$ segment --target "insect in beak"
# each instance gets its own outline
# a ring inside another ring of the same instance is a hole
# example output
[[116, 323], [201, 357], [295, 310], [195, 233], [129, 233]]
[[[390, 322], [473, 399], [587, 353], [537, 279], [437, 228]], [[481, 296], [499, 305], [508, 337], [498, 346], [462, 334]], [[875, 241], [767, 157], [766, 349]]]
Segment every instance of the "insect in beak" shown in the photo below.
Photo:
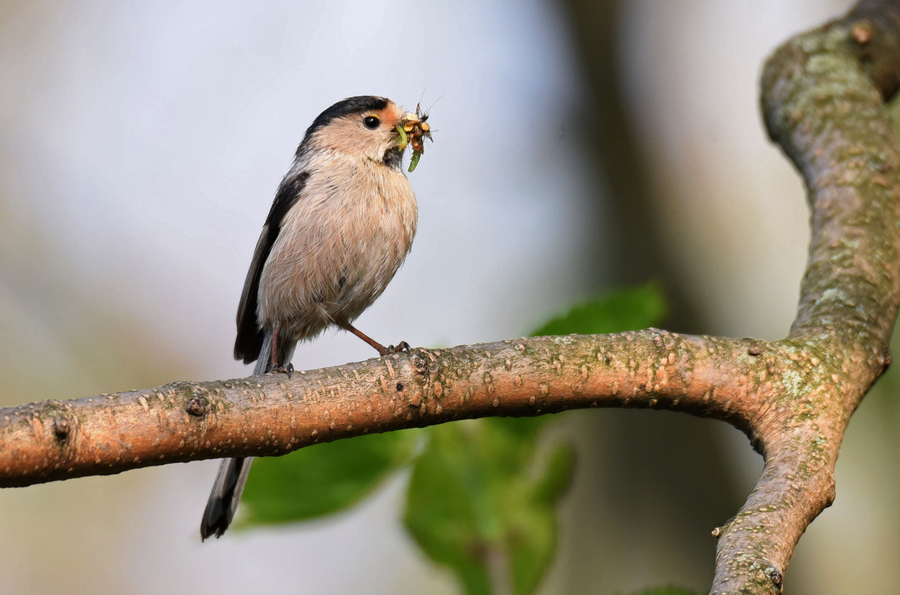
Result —
[[412, 147], [413, 153], [408, 171], [413, 172], [417, 166], [424, 149], [423, 139], [426, 138], [433, 141], [430, 126], [427, 122], [428, 114], [422, 112], [418, 104], [415, 112], [409, 112], [404, 115], [396, 129], [399, 136], [399, 147], [402, 152], [408, 145]]

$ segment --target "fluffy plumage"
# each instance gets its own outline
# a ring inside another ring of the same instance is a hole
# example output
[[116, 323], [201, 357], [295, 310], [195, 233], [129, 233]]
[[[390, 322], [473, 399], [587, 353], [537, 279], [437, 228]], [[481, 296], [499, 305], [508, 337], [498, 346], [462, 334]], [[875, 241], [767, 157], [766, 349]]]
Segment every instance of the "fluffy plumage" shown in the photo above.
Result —
[[[237, 314], [237, 335], [233, 355], [247, 363], [257, 360], [256, 375], [287, 366], [298, 341], [314, 338], [332, 324], [356, 332], [350, 324], [380, 296], [409, 253], [416, 230], [417, 204], [411, 187], [400, 167], [401, 156], [396, 129], [404, 115], [400, 107], [386, 98], [360, 95], [340, 101], [320, 114], [309, 128], [296, 153], [294, 163], [282, 181], [259, 238], [245, 282]], [[233, 518], [252, 458], [224, 460], [201, 523], [201, 537], [221, 536]]]

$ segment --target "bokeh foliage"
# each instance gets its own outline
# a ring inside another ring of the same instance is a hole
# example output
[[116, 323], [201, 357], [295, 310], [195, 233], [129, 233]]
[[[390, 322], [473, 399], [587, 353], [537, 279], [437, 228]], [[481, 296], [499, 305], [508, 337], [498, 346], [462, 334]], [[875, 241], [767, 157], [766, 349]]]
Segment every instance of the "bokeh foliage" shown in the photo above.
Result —
[[[543, 444], [541, 433], [554, 418], [547, 415], [535, 418], [489, 418], [456, 422], [432, 427], [371, 435], [308, 447], [281, 457], [256, 460], [243, 499], [241, 526], [281, 524], [318, 518], [341, 511], [361, 501], [401, 469], [411, 469], [403, 518], [407, 529], [428, 558], [454, 572], [467, 595], [488, 595], [501, 592], [528, 595], [536, 591], [554, 559], [558, 534], [557, 504], [569, 486], [575, 463], [575, 452], [568, 444]], [[659, 325], [668, 310], [659, 285], [651, 283], [639, 287], [623, 289], [578, 305], [540, 326], [531, 335], [612, 333]], [[662, 590], [658, 595], [679, 593]]]
[[241, 520], [241, 524], [278, 524], [312, 519], [338, 512], [358, 503], [377, 488], [392, 472], [410, 462], [416, 444], [422, 433], [420, 428], [393, 432], [360, 436], [352, 439], [320, 444], [301, 449], [283, 457], [265, 457], [255, 460], [252, 469], [252, 481], [248, 481], [243, 497], [246, 513]]
[[452, 569], [464, 584], [466, 593], [487, 595], [493, 592], [492, 586], [511, 582], [512, 588], [496, 590], [521, 594], [534, 593], [552, 560], [557, 535], [556, 502], [568, 487], [574, 462], [574, 451], [569, 445], [558, 445], [541, 465], [535, 458], [538, 437], [549, 416], [535, 418], [488, 418], [434, 427], [429, 445], [415, 465], [410, 482], [404, 521], [407, 528], [420, 546], [431, 559]]

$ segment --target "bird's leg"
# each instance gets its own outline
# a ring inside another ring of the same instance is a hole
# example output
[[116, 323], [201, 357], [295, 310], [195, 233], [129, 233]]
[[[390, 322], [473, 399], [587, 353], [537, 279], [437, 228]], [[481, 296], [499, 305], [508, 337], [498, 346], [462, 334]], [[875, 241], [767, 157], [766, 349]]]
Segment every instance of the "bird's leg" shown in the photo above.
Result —
[[271, 368], [274, 370], [277, 366], [277, 355], [278, 333], [278, 325], [276, 324], [273, 328], [272, 350], [271, 357]]
[[354, 334], [379, 352], [381, 356], [389, 355], [410, 349], [409, 343], [402, 341], [396, 346], [392, 345], [385, 347], [349, 323], [343, 323], [342, 327]]
[[278, 325], [275, 325], [273, 329], [272, 352], [272, 361], [271, 372], [276, 373], [286, 373], [290, 380], [294, 367], [290, 362], [285, 366], [279, 366], [277, 357], [278, 351]]

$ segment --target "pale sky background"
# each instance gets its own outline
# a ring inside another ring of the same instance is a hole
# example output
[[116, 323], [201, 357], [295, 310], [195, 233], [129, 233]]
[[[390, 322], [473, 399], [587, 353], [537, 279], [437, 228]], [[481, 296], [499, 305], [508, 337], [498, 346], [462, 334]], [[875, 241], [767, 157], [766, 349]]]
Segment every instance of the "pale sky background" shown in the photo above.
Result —
[[[0, 406], [48, 398], [64, 399], [182, 380], [247, 376], [251, 369], [233, 361], [234, 313], [259, 229], [303, 132], [317, 114], [338, 99], [355, 94], [383, 94], [408, 107], [431, 106], [435, 140], [410, 178], [420, 201], [420, 229], [410, 257], [382, 298], [358, 320], [360, 328], [385, 343], [452, 345], [520, 336], [554, 312], [598, 289], [610, 264], [591, 259], [610, 231], [602, 202], [603, 172], [580, 148], [576, 114], [591, 110], [561, 11], [551, 1], [438, 2], [67, 2], [0, 0], [0, 333]], [[801, 179], [767, 140], [758, 114], [758, 76], [764, 57], [789, 35], [839, 15], [851, 3], [834, 0], [636, 0], [628, 3], [620, 29], [627, 98], [651, 164], [665, 243], [701, 310], [707, 333], [770, 338], [784, 336], [793, 317], [809, 236]], [[450, 576], [426, 562], [399, 525], [403, 477], [348, 514], [304, 526], [237, 533], [201, 546], [198, 525], [218, 462], [202, 462], [0, 492], [0, 572], [10, 593], [454, 593]], [[884, 461], [897, 427], [861, 432], [878, 414], [864, 405], [850, 430], [838, 470], [838, 499], [805, 536], [786, 580], [796, 594], [889, 593], [900, 580], [896, 511], [892, 511], [897, 481], [858, 465], [869, 457]], [[640, 542], [616, 562], [585, 569], [568, 562], [574, 533], [585, 530], [580, 505], [591, 498], [581, 477], [563, 508], [562, 555], [541, 593], [576, 593], [574, 573], [593, 578], [601, 595], [674, 582], [698, 589], [697, 576], [660, 552], [649, 558]], [[312, 368], [372, 357], [370, 349], [351, 335], [332, 332], [296, 351], [294, 366]], [[760, 466], [743, 436], [722, 427], [722, 445], [733, 458], [736, 480], [751, 485]]]

